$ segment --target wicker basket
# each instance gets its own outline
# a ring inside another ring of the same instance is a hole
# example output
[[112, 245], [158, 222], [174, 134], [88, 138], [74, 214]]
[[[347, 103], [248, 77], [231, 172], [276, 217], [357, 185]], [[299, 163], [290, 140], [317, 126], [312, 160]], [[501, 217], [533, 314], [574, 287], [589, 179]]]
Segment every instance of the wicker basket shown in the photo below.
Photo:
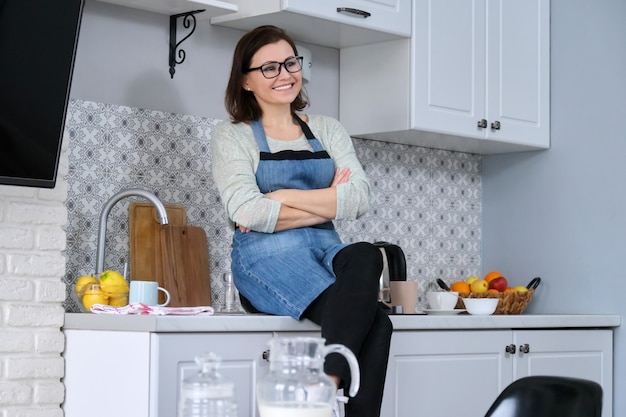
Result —
[[514, 292], [492, 293], [459, 293], [459, 298], [456, 307], [458, 309], [464, 309], [465, 307], [461, 298], [500, 298], [494, 314], [520, 314], [525, 310], [532, 298], [534, 293], [534, 289], [531, 289], [527, 292]]

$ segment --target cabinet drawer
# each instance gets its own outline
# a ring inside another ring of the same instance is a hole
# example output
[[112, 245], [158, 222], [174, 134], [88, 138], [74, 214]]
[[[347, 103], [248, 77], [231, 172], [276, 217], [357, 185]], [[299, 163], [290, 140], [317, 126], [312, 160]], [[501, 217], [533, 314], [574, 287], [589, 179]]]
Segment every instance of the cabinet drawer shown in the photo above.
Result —
[[[284, 0], [284, 11], [312, 16], [357, 27], [367, 28], [398, 35], [404, 37], [409, 37], [411, 33], [411, 3], [401, 0], [382, 0], [378, 1], [360, 0], [345, 0], [341, 1], [327, 0], [318, 0], [314, 3], [309, 0]], [[367, 13], [367, 17], [363, 17], [359, 12]], [[339, 7], [345, 11], [339, 12]]]
[[203, 8], [204, 12], [197, 15], [197, 19], [202, 20], [208, 20], [209, 18], [223, 14], [232, 13], [237, 11], [237, 7], [229, 2], [218, 0], [202, 0], [198, 3], [191, 0], [98, 0], [102, 2], [161, 14], [170, 15], [189, 12], [189, 11]]
[[[411, 0], [348, 0], [344, 1], [322, 0], [313, 2], [309, 0], [232, 0], [240, 12], [212, 18], [210, 23], [248, 31], [260, 25], [273, 25], [283, 28], [296, 40], [336, 48], [368, 44], [395, 39], [411, 37], [412, 24], [411, 20], [412, 6]], [[368, 14], [350, 13], [350, 9]], [[337, 8], [342, 8], [346, 11], [338, 12]]]

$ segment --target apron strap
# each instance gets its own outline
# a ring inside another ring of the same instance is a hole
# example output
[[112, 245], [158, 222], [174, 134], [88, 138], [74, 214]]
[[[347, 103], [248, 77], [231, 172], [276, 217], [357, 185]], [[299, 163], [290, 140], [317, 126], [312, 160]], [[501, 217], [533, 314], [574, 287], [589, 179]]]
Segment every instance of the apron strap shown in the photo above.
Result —
[[309, 127], [298, 115], [294, 113], [294, 115], [293, 115], [295, 119], [299, 124], [304, 134], [307, 139], [315, 139], [315, 137]]
[[260, 119], [258, 119], [251, 122], [251, 127], [253, 131], [256, 142], [260, 152], [270, 153], [270, 151], [262, 123]]
[[[270, 154], [270, 150], [262, 123], [260, 119], [258, 119], [251, 122], [251, 127], [253, 131], [256, 142], [260, 152]], [[313, 134], [307, 123], [302, 120], [298, 115], [294, 113], [293, 116], [300, 126], [302, 131], [312, 147], [314, 152], [318, 152], [325, 151], [323, 147], [317, 138]]]

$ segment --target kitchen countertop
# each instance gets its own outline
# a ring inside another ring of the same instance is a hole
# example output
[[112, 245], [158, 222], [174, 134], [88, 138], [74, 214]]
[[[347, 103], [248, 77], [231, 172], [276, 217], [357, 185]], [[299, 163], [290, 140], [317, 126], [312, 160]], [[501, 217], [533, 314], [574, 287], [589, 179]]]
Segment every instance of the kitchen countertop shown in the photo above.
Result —
[[[286, 316], [275, 316], [260, 314], [224, 314], [189, 316], [119, 315], [80, 313], [66, 313], [64, 329], [83, 330], [98, 330], [165, 333], [186, 332], [236, 332], [311, 331], [319, 330], [318, 326], [308, 320], [298, 321]], [[489, 316], [453, 315], [416, 315], [390, 315], [395, 330], [450, 330], [560, 328], [603, 328], [620, 326], [622, 318], [618, 315], [602, 314], [556, 315], [493, 315]]]

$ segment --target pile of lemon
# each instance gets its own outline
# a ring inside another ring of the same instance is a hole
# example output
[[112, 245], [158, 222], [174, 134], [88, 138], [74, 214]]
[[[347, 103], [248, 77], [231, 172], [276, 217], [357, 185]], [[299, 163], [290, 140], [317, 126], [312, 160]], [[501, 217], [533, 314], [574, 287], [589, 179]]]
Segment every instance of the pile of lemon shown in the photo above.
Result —
[[104, 304], [118, 307], [127, 305], [128, 301], [129, 285], [125, 278], [118, 272], [111, 270], [107, 270], [99, 274], [99, 279], [93, 275], [87, 275], [79, 277], [76, 281], [74, 287], [76, 295], [81, 301], [86, 310], [90, 310], [92, 305], [97, 304]]

